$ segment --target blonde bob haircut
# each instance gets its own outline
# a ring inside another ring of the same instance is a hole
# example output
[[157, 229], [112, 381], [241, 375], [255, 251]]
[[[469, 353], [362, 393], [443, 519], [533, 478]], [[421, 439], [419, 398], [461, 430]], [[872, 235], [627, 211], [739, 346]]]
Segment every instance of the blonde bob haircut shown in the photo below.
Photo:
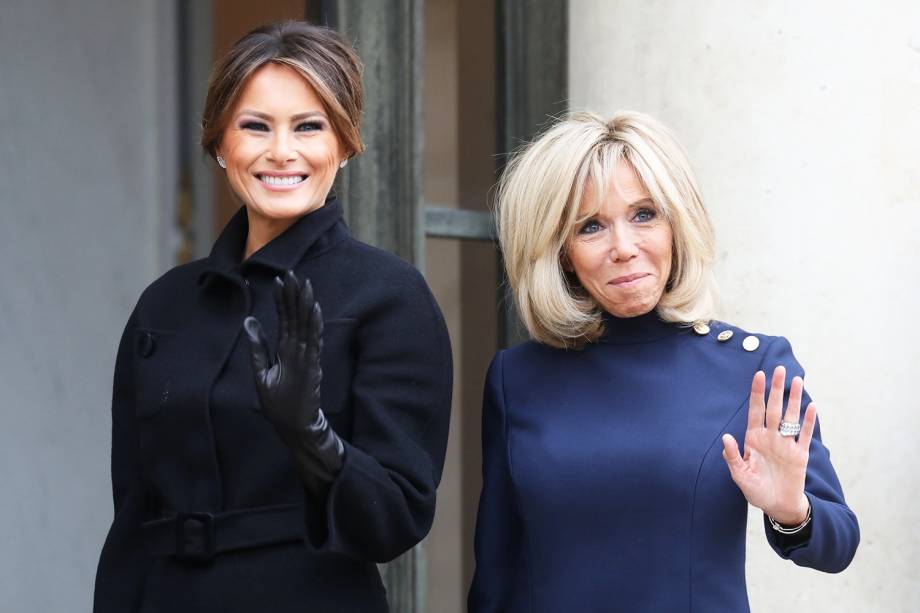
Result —
[[583, 198], [590, 195], [599, 209], [614, 178], [614, 172], [621, 159], [629, 163], [672, 229], [672, 267], [667, 285], [655, 311], [664, 322], [690, 323], [712, 319], [716, 302], [716, 288], [711, 269], [714, 257], [714, 234], [686, 153], [668, 129], [648, 115], [623, 110], [607, 120], [593, 113], [575, 113], [560, 121], [514, 155], [499, 182], [496, 201], [496, 224], [508, 278], [521, 319], [534, 340], [559, 348], [578, 348], [598, 340], [603, 333], [603, 311], [573, 275], [562, 267], [567, 245], [586, 215], [578, 215]]

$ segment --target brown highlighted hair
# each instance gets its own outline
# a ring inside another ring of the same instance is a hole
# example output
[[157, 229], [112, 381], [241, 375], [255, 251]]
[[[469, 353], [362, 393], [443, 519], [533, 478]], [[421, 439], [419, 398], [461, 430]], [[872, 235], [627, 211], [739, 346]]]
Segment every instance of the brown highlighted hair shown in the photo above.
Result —
[[257, 70], [269, 62], [290, 67], [300, 73], [313, 88], [324, 105], [332, 126], [350, 157], [361, 153], [364, 147], [360, 137], [360, 127], [363, 108], [362, 62], [352, 47], [334, 30], [300, 21], [282, 21], [264, 25], [253, 30], [240, 39], [225, 56], [217, 62], [210, 77], [202, 120], [201, 146], [214, 159], [222, 135], [229, 121], [229, 114], [236, 103], [249, 77]]

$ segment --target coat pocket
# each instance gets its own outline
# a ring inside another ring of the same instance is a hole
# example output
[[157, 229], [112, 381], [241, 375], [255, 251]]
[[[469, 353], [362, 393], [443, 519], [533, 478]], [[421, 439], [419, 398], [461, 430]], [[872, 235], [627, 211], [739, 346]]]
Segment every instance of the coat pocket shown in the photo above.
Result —
[[175, 346], [177, 339], [176, 333], [145, 328], [137, 328], [134, 333], [134, 370], [135, 412], [138, 419], [148, 419], [156, 415], [174, 400], [175, 375], [179, 372], [175, 360], [177, 354]]
[[335, 319], [324, 322], [323, 333], [323, 346], [320, 359], [323, 375], [321, 386], [321, 400], [324, 413], [331, 414], [339, 414], [349, 409], [351, 404], [351, 388], [356, 356], [355, 337], [357, 326], [357, 319]]

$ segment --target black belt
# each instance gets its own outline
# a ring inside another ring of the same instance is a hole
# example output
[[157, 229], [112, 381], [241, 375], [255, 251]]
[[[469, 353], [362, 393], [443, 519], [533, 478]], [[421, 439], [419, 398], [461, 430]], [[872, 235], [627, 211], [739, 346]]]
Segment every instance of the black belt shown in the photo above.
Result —
[[141, 526], [147, 551], [153, 555], [171, 555], [183, 560], [198, 561], [211, 561], [216, 554], [234, 550], [303, 540], [305, 536], [304, 519], [304, 508], [302, 504], [287, 504], [274, 506], [244, 509], [215, 513], [189, 512], [146, 522]]

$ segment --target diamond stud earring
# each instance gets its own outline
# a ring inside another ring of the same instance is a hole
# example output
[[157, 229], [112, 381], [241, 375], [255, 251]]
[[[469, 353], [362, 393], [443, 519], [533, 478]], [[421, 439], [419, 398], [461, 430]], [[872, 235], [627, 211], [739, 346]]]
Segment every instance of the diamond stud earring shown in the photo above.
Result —
[[227, 167], [226, 163], [223, 157], [217, 154], [216, 159], [216, 160], [218, 164], [221, 168], [226, 169]]
[[347, 165], [348, 161], [349, 160], [345, 159], [340, 162], [339, 167], [341, 169], [345, 167]]

